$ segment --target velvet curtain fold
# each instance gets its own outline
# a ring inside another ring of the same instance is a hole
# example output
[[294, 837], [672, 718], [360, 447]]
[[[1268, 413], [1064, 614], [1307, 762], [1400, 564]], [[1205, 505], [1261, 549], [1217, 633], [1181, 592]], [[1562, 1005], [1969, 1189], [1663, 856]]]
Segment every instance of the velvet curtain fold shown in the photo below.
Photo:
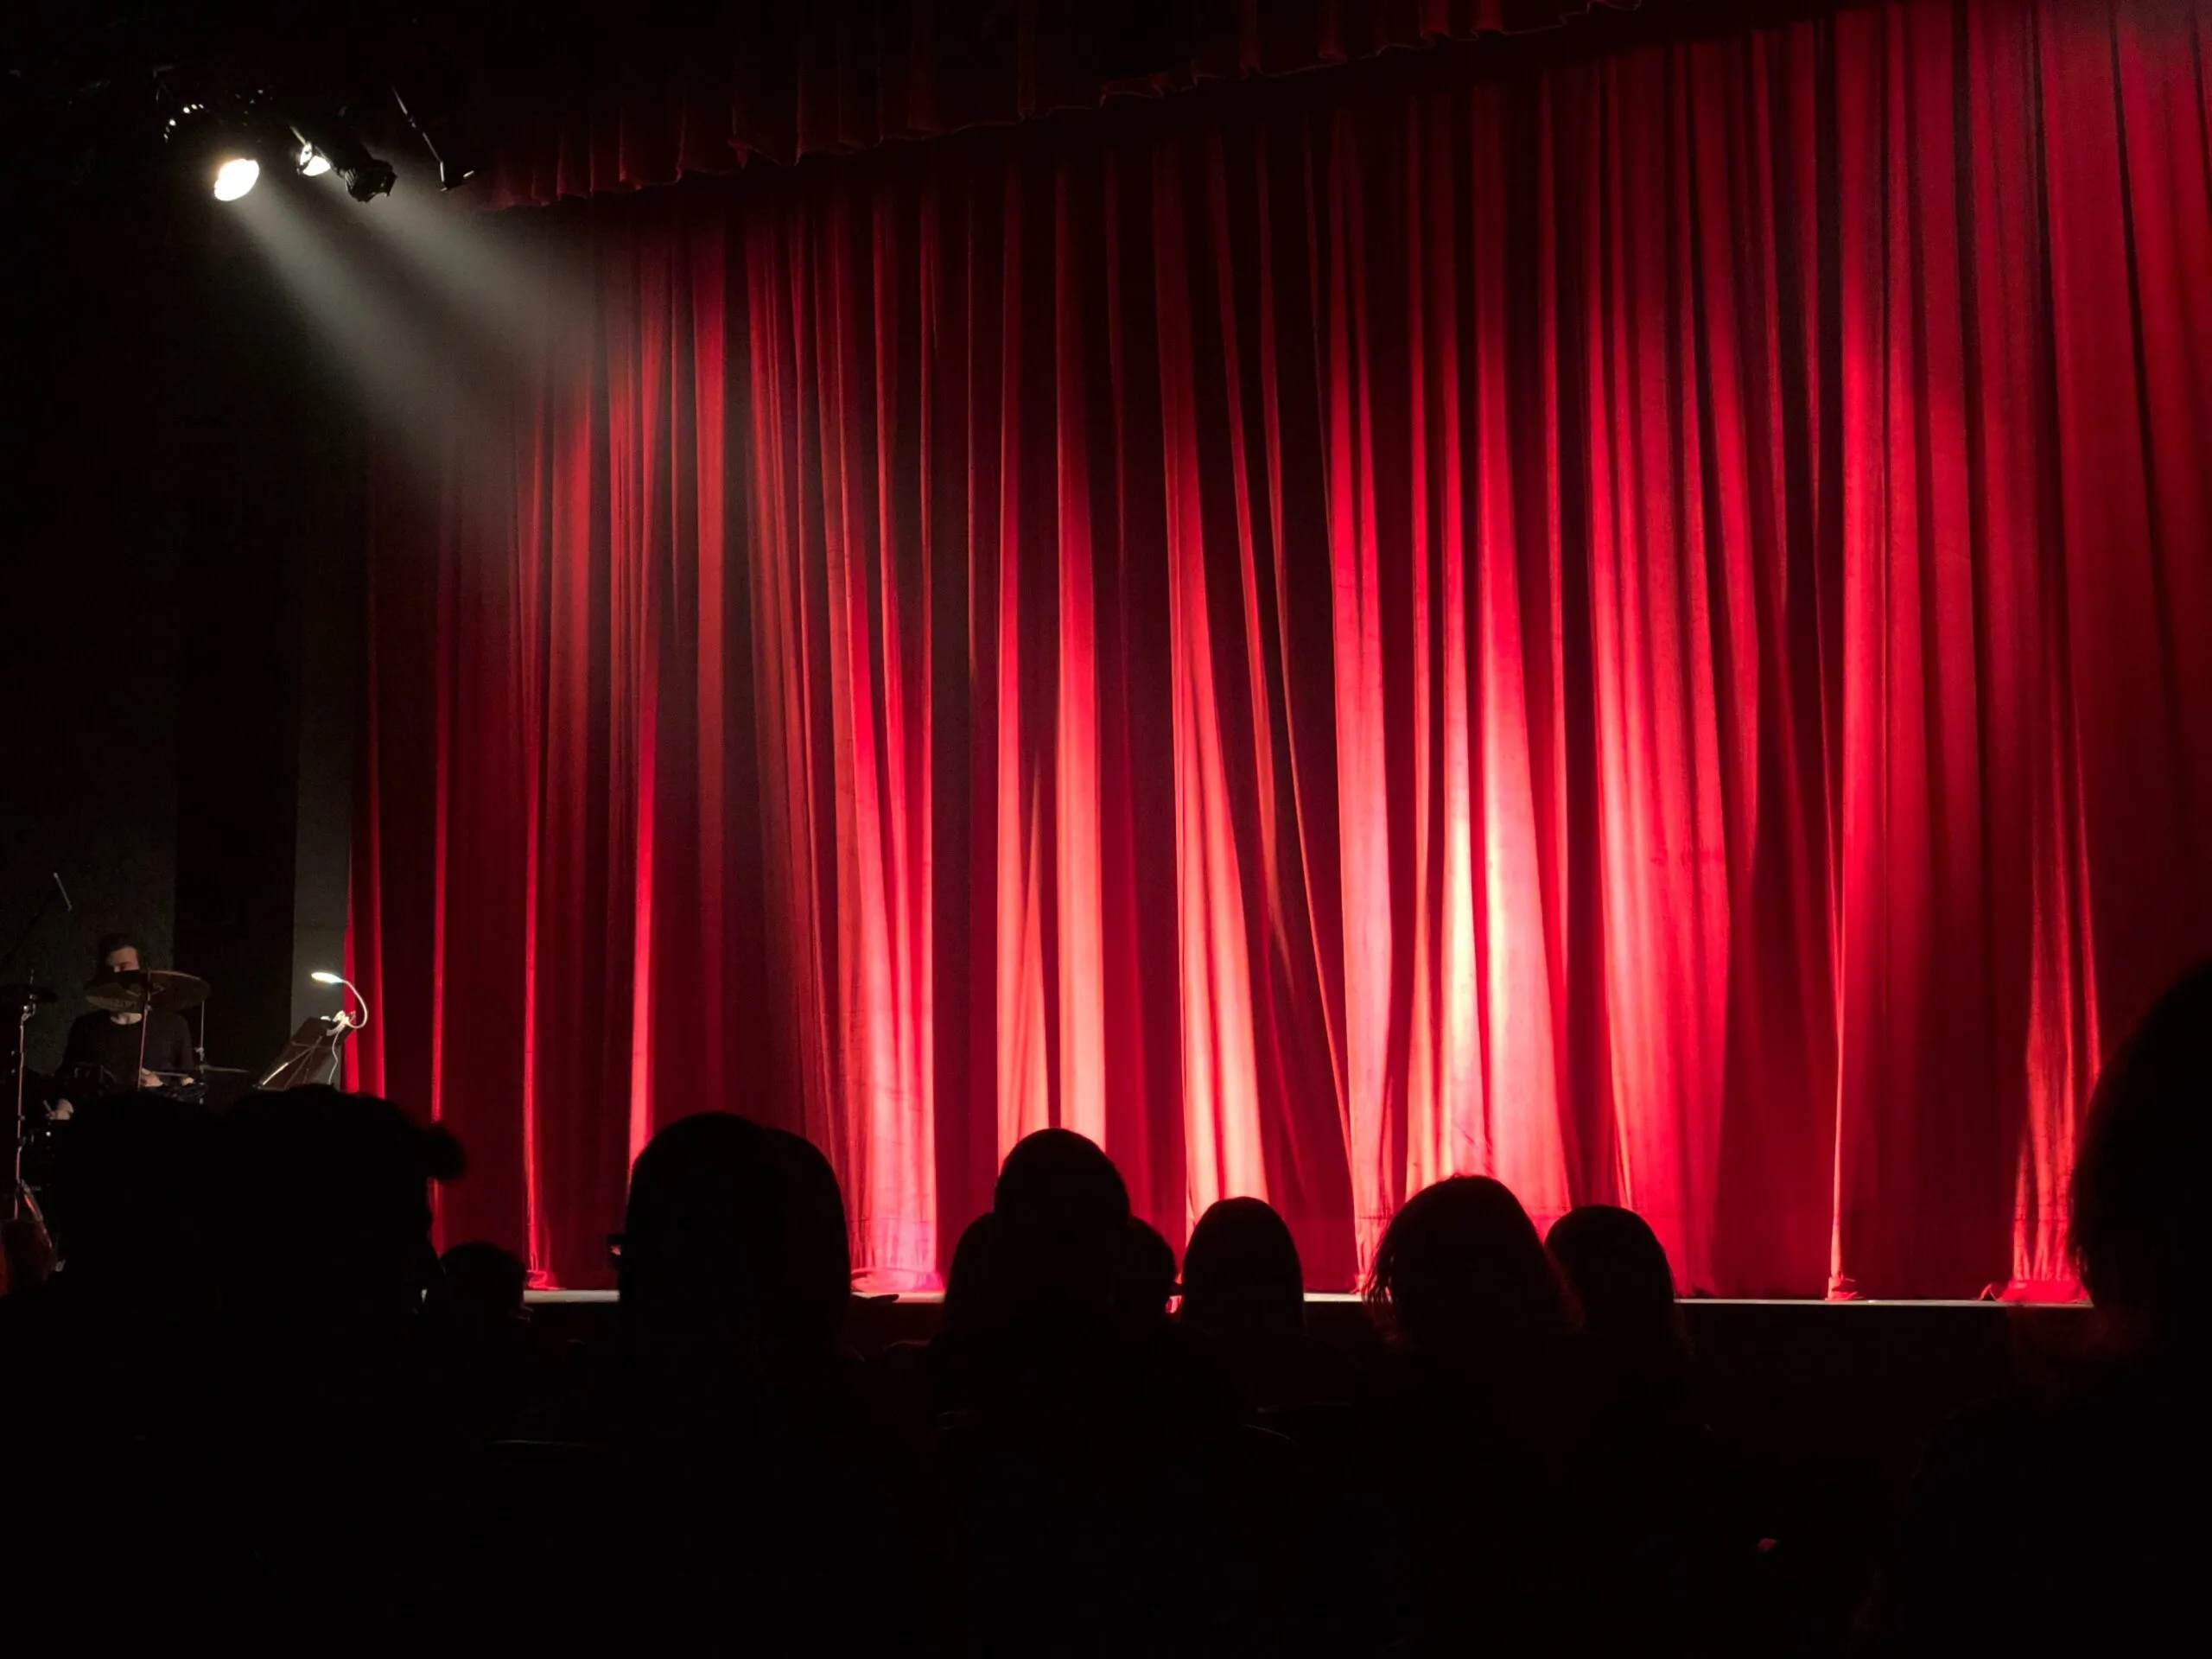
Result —
[[1171, 1241], [1216, 1197], [1255, 1192], [1286, 1212], [1317, 1288], [1350, 1284], [1395, 1206], [1448, 1172], [1497, 1173], [1543, 1224], [1580, 1201], [1630, 1204], [1658, 1228], [1685, 1287], [1717, 1293], [1951, 1294], [2064, 1287], [2063, 1201], [2074, 1133], [2099, 1058], [2164, 980], [2212, 945], [2212, 321], [2205, 4], [1909, 2], [1715, 40], [1647, 47], [1504, 79], [1319, 75], [478, 226], [527, 282], [505, 296], [520, 347], [469, 380], [379, 488], [352, 960], [381, 1013], [358, 1053], [360, 1082], [440, 1113], [473, 1149], [442, 1226], [523, 1246], [544, 1281], [601, 1284], [629, 1157], [658, 1122], [713, 1104], [803, 1129], [840, 1171], [867, 1283], [931, 1284], [1017, 1136], [1058, 1122], [1101, 1140]]

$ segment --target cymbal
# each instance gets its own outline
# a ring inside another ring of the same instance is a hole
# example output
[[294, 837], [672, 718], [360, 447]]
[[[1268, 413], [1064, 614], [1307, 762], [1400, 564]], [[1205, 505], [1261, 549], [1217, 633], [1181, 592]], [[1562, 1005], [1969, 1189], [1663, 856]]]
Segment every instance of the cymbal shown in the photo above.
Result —
[[195, 976], [170, 970], [135, 970], [127, 972], [102, 974], [86, 987], [86, 1000], [94, 1007], [111, 1013], [180, 1012], [206, 1001], [211, 988], [207, 982]]

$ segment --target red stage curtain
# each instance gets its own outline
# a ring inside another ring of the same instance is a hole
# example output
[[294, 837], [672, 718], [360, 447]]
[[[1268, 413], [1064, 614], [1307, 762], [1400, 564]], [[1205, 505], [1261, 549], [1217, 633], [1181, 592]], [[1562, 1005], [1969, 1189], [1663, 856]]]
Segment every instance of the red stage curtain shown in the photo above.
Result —
[[1484, 80], [1410, 60], [478, 225], [537, 281], [502, 298], [518, 367], [477, 374], [378, 501], [353, 963], [381, 1011], [359, 1054], [362, 1083], [439, 1111], [473, 1149], [445, 1231], [517, 1242], [552, 1281], [601, 1283], [630, 1156], [658, 1122], [714, 1104], [803, 1128], [839, 1168], [871, 1283], [929, 1282], [1019, 1135], [1061, 1122], [1103, 1141], [1171, 1240], [1217, 1197], [1258, 1192], [1291, 1217], [1316, 1286], [1343, 1286], [1403, 1198], [1450, 1171], [1497, 1173], [1543, 1224], [1578, 1201], [1621, 1201], [1652, 1219], [1687, 1285], [1719, 1293], [1931, 1294], [2064, 1280], [2062, 1215], [2073, 1134], [2099, 1057], [2167, 977], [2212, 944], [2212, 216], [2203, 50], [2212, 4], [1906, 3]]
[[[1392, 48], [1557, 27], [1599, 5], [1629, 9], [1640, 0], [1177, 0], [1166, 5], [1125, 0], [725, 0], [720, 7], [679, 7], [677, 22], [649, 8], [630, 15], [588, 3], [580, 17], [534, 16], [537, 42], [503, 40], [501, 67], [482, 73], [476, 96], [497, 142], [476, 192], [493, 207], [670, 182], [691, 173], [726, 173], [755, 156], [781, 162], [1094, 106], [1111, 94], [1153, 96], [1204, 79], [1283, 73], [1357, 60]], [[1179, 67], [1110, 81], [1129, 41], [1145, 47], [1147, 16], [1157, 37], [1189, 48]], [[1159, 26], [1180, 15], [1185, 29]]]

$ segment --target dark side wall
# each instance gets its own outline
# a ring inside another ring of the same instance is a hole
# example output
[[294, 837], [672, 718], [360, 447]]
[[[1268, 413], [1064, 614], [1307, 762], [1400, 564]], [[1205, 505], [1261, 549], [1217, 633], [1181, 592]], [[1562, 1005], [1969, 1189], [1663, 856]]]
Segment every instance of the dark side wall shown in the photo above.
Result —
[[[164, 435], [162, 315], [149, 301], [148, 233], [118, 214], [66, 215], [37, 218], [8, 250], [0, 302], [0, 378], [11, 414], [0, 465], [0, 711], [4, 711], [6, 777], [0, 810], [0, 950], [24, 940], [0, 977], [73, 987], [84, 978], [98, 934], [111, 928], [139, 930], [155, 963], [171, 960], [175, 922], [179, 711], [185, 563]], [[63, 1023], [74, 1008], [68, 1002], [34, 1021], [29, 1048], [35, 1066], [58, 1057]], [[58, 874], [76, 908], [66, 912], [57, 900], [25, 938]]]
[[[30, 930], [0, 978], [59, 984], [64, 1001], [32, 1024], [30, 1063], [53, 1065], [101, 931], [137, 930], [153, 962], [208, 978], [208, 1059], [249, 1069], [273, 1056], [301, 1007], [327, 1001], [304, 976], [336, 961], [341, 942], [353, 661], [344, 601], [359, 563], [352, 501], [359, 458], [291, 310], [279, 303], [257, 254], [213, 203], [148, 182], [138, 190], [66, 193], [19, 208], [0, 270], [0, 378], [11, 414], [0, 450], [0, 716], [6, 781], [0, 785], [0, 952]], [[58, 872], [76, 908], [39, 913]]]

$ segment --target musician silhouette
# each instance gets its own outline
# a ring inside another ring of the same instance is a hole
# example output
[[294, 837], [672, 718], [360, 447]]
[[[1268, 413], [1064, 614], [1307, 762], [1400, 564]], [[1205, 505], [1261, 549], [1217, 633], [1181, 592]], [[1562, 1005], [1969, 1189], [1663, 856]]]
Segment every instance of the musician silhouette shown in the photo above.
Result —
[[[88, 997], [100, 1004], [72, 1023], [60, 1072], [66, 1088], [79, 1098], [157, 1089], [190, 1081], [195, 1065], [190, 1029], [181, 1015], [162, 1006], [157, 995], [143, 1012], [129, 1007], [130, 989], [145, 986], [142, 946], [133, 935], [114, 932], [99, 941], [94, 976], [86, 988]], [[54, 1116], [66, 1119], [73, 1110], [69, 1099], [58, 1103]], [[142, 1004], [149, 999], [141, 994], [134, 998]]]

